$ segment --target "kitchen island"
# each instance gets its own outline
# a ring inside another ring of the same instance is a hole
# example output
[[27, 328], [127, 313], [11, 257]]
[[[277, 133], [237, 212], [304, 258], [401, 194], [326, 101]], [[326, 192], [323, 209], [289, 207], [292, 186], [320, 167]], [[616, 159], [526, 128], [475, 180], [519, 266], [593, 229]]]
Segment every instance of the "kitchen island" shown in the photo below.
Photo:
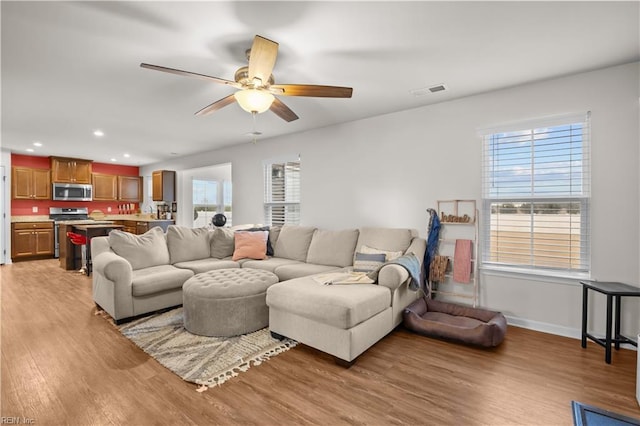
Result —
[[[86, 248], [86, 261], [87, 275], [91, 275], [92, 268], [91, 251], [91, 246], [90, 242], [91, 238], [98, 236], [103, 236], [108, 235], [109, 232], [115, 229], [122, 229], [124, 225], [103, 223], [104, 224], [75, 224], [71, 226], [74, 232], [85, 236], [87, 241]], [[65, 253], [73, 253], [70, 260], [73, 262], [73, 269], [79, 269], [78, 266], [76, 254], [76, 246], [72, 244], [70, 239], [66, 238], [67, 249]], [[62, 263], [62, 256], [61, 258], [61, 265]]]

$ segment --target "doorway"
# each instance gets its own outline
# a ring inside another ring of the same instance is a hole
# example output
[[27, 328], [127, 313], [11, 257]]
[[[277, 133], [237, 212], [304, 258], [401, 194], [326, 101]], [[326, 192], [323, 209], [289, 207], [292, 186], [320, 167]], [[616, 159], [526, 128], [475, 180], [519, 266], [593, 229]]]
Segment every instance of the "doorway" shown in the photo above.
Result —
[[6, 241], [5, 232], [7, 223], [6, 220], [6, 204], [5, 200], [7, 196], [7, 186], [5, 170], [5, 166], [0, 166], [0, 183], [2, 191], [0, 191], [0, 264], [6, 264]]
[[190, 194], [190, 200], [183, 200], [187, 206], [186, 212], [192, 211], [193, 217], [192, 227], [206, 227], [211, 226], [213, 216], [218, 213], [222, 213], [227, 217], [226, 226], [232, 225], [232, 194], [231, 163], [224, 164], [183, 171], [183, 177], [184, 194]]

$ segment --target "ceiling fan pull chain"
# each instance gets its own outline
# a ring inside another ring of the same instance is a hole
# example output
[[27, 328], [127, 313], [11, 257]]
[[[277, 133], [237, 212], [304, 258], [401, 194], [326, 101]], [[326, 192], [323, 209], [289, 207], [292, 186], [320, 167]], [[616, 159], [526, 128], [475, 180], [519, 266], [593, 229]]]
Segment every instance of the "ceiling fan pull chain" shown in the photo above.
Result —
[[253, 127], [252, 136], [253, 134], [253, 144], [256, 144], [257, 142], [257, 136], [259, 133], [257, 132], [256, 125], [256, 119], [257, 113], [256, 111], [252, 111]]

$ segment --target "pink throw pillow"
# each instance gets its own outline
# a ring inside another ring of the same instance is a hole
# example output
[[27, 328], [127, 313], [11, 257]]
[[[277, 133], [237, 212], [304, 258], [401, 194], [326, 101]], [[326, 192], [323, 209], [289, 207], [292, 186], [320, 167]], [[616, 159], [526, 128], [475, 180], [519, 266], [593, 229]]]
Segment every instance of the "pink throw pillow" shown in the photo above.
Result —
[[260, 260], [267, 259], [266, 252], [268, 233], [267, 231], [254, 231], [250, 232], [244, 231], [236, 231], [234, 234], [234, 239], [235, 247], [232, 259], [234, 261], [245, 258]]

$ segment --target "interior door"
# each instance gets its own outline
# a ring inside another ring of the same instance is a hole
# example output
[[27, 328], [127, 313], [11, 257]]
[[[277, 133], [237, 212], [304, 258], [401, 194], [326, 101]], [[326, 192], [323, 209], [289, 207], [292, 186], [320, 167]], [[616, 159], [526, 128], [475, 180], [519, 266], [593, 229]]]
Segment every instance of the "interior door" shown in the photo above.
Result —
[[0, 166], [0, 183], [2, 191], [0, 191], [0, 264], [6, 264], [6, 252], [5, 229], [7, 223], [5, 207], [6, 209], [5, 200], [7, 193], [7, 186], [5, 170], [5, 166]]

